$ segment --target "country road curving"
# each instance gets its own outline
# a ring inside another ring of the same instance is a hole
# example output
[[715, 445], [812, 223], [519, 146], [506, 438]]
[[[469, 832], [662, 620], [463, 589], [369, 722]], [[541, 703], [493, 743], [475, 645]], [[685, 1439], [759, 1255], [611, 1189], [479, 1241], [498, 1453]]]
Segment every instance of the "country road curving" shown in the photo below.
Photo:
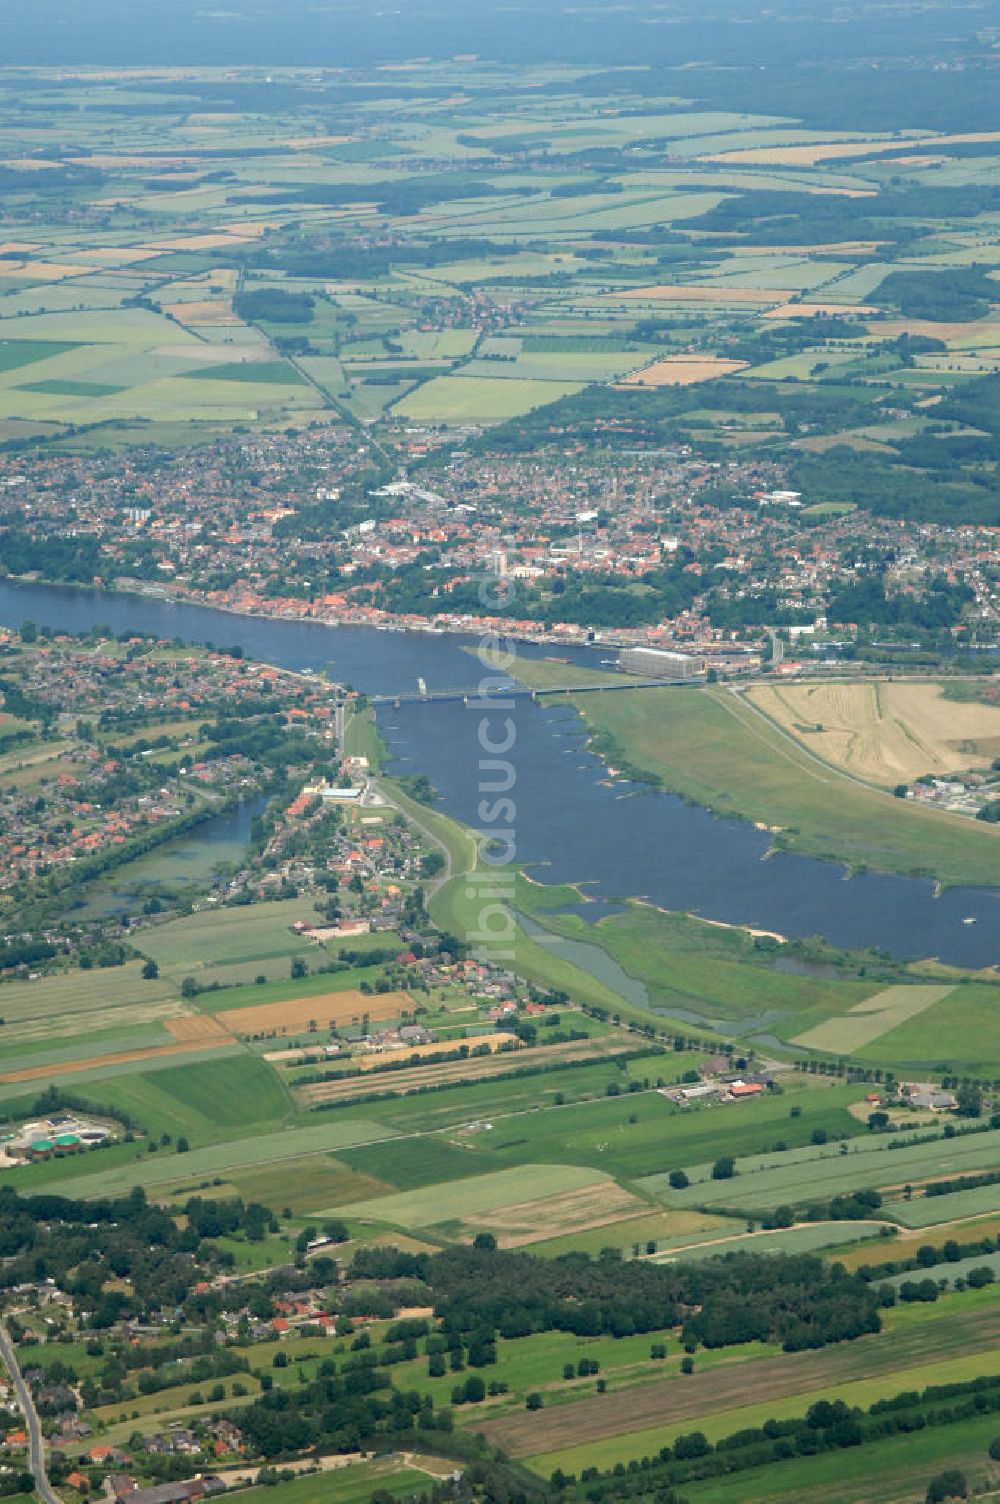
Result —
[[35, 1480], [36, 1491], [44, 1504], [63, 1504], [62, 1500], [52, 1487], [47, 1475], [45, 1455], [45, 1445], [40, 1422], [30, 1390], [21, 1372], [14, 1345], [4, 1324], [0, 1321], [0, 1356], [9, 1373], [17, 1399], [24, 1416], [29, 1445], [28, 1468]]

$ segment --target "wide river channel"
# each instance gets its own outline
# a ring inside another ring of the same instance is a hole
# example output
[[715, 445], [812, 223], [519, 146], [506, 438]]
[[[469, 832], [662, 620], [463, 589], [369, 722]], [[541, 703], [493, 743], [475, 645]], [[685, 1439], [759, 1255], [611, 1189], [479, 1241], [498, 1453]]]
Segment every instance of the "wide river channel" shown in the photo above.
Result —
[[[821, 934], [833, 943], [851, 947], [877, 946], [898, 958], [930, 957], [972, 968], [1000, 963], [1000, 891], [958, 887], [936, 897], [930, 881], [873, 873], [852, 876], [830, 864], [786, 854], [767, 857], [769, 837], [745, 822], [714, 816], [675, 797], [607, 778], [605, 766], [586, 748], [581, 721], [569, 707], [518, 701], [509, 709], [491, 711], [490, 734], [499, 743], [505, 717], [511, 715], [516, 733], [507, 757], [513, 766], [517, 857], [542, 881], [585, 883], [588, 895], [605, 901], [582, 907], [593, 918], [628, 895], [726, 922], [750, 925], [792, 937]], [[237, 616], [210, 608], [71, 588], [0, 581], [0, 624], [17, 625], [29, 617], [39, 625], [74, 632], [104, 623], [116, 632], [130, 630], [242, 648], [246, 656], [292, 669], [330, 668], [334, 678], [372, 694], [413, 694], [421, 677], [430, 691], [475, 687], [484, 671], [470, 653], [474, 639]], [[379, 724], [399, 772], [427, 773], [448, 813], [479, 827], [481, 710], [457, 701], [380, 707]], [[536, 657], [548, 652], [600, 668], [601, 651], [517, 645], [519, 653]]]

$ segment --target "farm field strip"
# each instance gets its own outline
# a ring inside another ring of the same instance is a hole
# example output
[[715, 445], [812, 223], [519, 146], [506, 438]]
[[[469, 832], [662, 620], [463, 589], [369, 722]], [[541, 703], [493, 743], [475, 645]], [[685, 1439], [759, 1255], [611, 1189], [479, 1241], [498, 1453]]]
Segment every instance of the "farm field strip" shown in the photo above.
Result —
[[102, 1068], [161, 1059], [207, 1049], [232, 1047], [233, 1042], [228, 1036], [222, 1036], [178, 1041], [172, 1044], [122, 1051], [96, 1056], [30, 1066], [0, 1073], [0, 1082], [12, 1084], [97, 1070]]
[[850, 1055], [954, 993], [955, 987], [914, 984], [891, 987], [857, 1004], [846, 1014], [828, 1019], [793, 1039], [793, 1043], [806, 1048]]
[[368, 1119], [354, 1119], [349, 1122], [324, 1124], [320, 1127], [292, 1128], [229, 1141], [202, 1149], [194, 1148], [184, 1155], [161, 1156], [152, 1162], [145, 1158], [138, 1170], [133, 1163], [100, 1172], [68, 1178], [45, 1188], [83, 1199], [119, 1194], [139, 1183], [149, 1188], [162, 1188], [200, 1176], [221, 1174], [246, 1167], [278, 1163], [312, 1153], [333, 1152], [352, 1146], [376, 1142], [395, 1136], [392, 1129]]
[[[86, 972], [58, 974], [32, 981], [5, 982], [3, 990], [3, 1015], [9, 1024], [31, 1019], [47, 1020], [54, 1016], [91, 1012], [94, 1008], [94, 977]], [[153, 1001], [173, 1003], [177, 997], [176, 989], [164, 978], [149, 980], [141, 978], [141, 962], [129, 962], [124, 967], [109, 969], [100, 973], [100, 987], [103, 1009], [108, 1011], [116, 1023], [113, 1011], [120, 1007], [143, 1004]]]
[[[720, 1256], [732, 1253], [799, 1253], [812, 1252], [846, 1243], [854, 1239], [878, 1239], [880, 1231], [892, 1225], [874, 1220], [808, 1223], [787, 1229], [725, 1236], [720, 1228], [716, 1236], [708, 1236], [693, 1243], [668, 1246], [650, 1258], [652, 1262], [660, 1263]], [[886, 1244], [879, 1239], [881, 1248], [886, 1249]]]
[[[278, 900], [242, 908], [206, 911], [151, 928], [143, 936], [143, 949], [162, 968], [176, 968], [196, 973], [200, 968], [192, 964], [191, 956], [198, 955], [202, 965], [223, 962], [247, 962], [272, 956], [308, 954], [310, 943], [292, 932], [291, 926], [304, 915], [302, 903], [297, 900]], [[204, 403], [204, 395], [199, 391], [196, 402]]]
[[521, 1246], [572, 1231], [601, 1227], [643, 1210], [643, 1203], [604, 1173], [582, 1166], [528, 1164], [407, 1191], [398, 1192], [340, 1206], [338, 1216], [401, 1227], [410, 1232], [434, 1232], [438, 1227], [467, 1235], [484, 1230], [494, 1232], [501, 1247]]
[[[162, 1025], [165, 1030], [173, 1023], [181, 1021], [186, 1005], [179, 1000], [165, 999], [157, 1001], [126, 1003], [95, 1008], [91, 1011], [82, 1009], [69, 1015], [72, 1019], [72, 1032], [83, 1041], [94, 1035], [146, 1025]], [[9, 1020], [4, 1031], [5, 1048], [12, 1048], [17, 1044], [40, 1043], [49, 1040], [59, 1044], [66, 1039], [67, 1019], [64, 1014], [35, 1015], [20, 1021]]]
[[692, 384], [717, 378], [743, 369], [747, 363], [708, 356], [693, 356], [680, 355], [659, 359], [628, 376], [621, 377], [616, 384], [620, 387], [627, 388], [648, 386], [655, 387]]
[[894, 1201], [891, 1210], [892, 1219], [905, 1228], [918, 1230], [944, 1223], [949, 1224], [958, 1219], [971, 1218], [995, 1212], [998, 1204], [998, 1187], [993, 1184], [942, 1196], [922, 1197]]
[[[436, 1085], [483, 1081], [519, 1072], [530, 1066], [572, 1062], [584, 1064], [602, 1060], [622, 1050], [624, 1042], [621, 1036], [605, 1036], [597, 1038], [536, 1047], [521, 1046], [512, 1051], [433, 1064], [385, 1071], [383, 1079], [387, 1093], [405, 1093]], [[304, 1106], [314, 1107], [372, 1092], [373, 1081], [348, 1076], [294, 1087], [296, 1094]]]
[[[918, 1391], [927, 1385], [956, 1383], [1000, 1374], [1000, 1353], [993, 1349], [939, 1361], [922, 1361], [909, 1368], [882, 1370], [876, 1375], [838, 1381], [830, 1372], [812, 1386], [767, 1395], [768, 1384], [764, 1382], [765, 1399], [746, 1404], [746, 1390], [742, 1393], [743, 1404], [726, 1405], [720, 1410], [702, 1410], [697, 1414], [698, 1427], [712, 1443], [743, 1429], [762, 1426], [770, 1419], [787, 1419], [805, 1414], [811, 1405], [822, 1399], [841, 1399], [850, 1406], [865, 1407], [903, 1391]], [[529, 1457], [529, 1466], [547, 1476], [555, 1466], [571, 1472], [587, 1465], [607, 1466], [651, 1454], [675, 1436], [673, 1420], [666, 1429], [663, 1425], [627, 1432], [612, 1439], [600, 1438], [597, 1445], [579, 1446]]]
[[233, 1041], [233, 1035], [215, 1015], [207, 1014], [188, 1014], [170, 1018], [166, 1023], [166, 1027], [176, 1040], [184, 1042], [197, 1040], [204, 1041], [219, 1040]]
[[[670, 1190], [666, 1174], [643, 1177], [637, 1184], [646, 1191], [662, 1197], [670, 1205], [686, 1207], [725, 1205], [761, 1211], [782, 1204], [803, 1204], [851, 1190], [899, 1186], [933, 1176], [948, 1176], [1000, 1168], [1000, 1132], [986, 1131], [888, 1149], [889, 1138], [879, 1135], [851, 1139], [845, 1146], [823, 1145], [738, 1159], [736, 1176], [727, 1180], [713, 1180], [709, 1163], [686, 1168], [692, 1183], [684, 1190]], [[905, 1220], [907, 1207], [924, 1205], [920, 1201], [907, 1202], [892, 1203], [892, 1220]], [[933, 1220], [944, 1220], [944, 1208]], [[953, 1201], [954, 1197], [940, 1197], [932, 1200]]]
[[[661, 1437], [653, 1451], [670, 1437], [670, 1428], [703, 1416], [745, 1408], [749, 1396], [762, 1406], [788, 1397], [793, 1408], [801, 1396], [814, 1390], [887, 1376], [921, 1363], [970, 1362], [970, 1355], [989, 1355], [1000, 1365], [995, 1343], [1000, 1332], [1000, 1309], [974, 1310], [962, 1315], [961, 1296], [953, 1296], [944, 1310], [936, 1306], [932, 1319], [813, 1351], [754, 1358], [750, 1364], [732, 1362], [686, 1376], [674, 1371], [638, 1390], [594, 1396], [547, 1411], [515, 1414], [483, 1425], [482, 1430], [492, 1444], [502, 1445], [518, 1456], [545, 1457], [567, 1446], [611, 1438], [622, 1444], [622, 1456], [649, 1452], [650, 1427]], [[639, 1433], [643, 1450], [633, 1452], [639, 1442], [627, 1433]], [[722, 1425], [722, 1433], [739, 1427]], [[883, 1383], [882, 1392], [895, 1392]]]
[[758, 1470], [683, 1485], [691, 1504], [798, 1504], [801, 1500], [820, 1499], [827, 1504], [911, 1504], [925, 1494], [927, 1479], [947, 1468], [960, 1467], [974, 1486], [992, 1490], [996, 1482], [996, 1470], [985, 1460], [996, 1431], [996, 1417], [988, 1415], [953, 1425], [881, 1439], [875, 1444], [848, 1451], [778, 1462]]
[[245, 1036], [291, 1033], [307, 1030], [311, 1024], [321, 1030], [359, 1022], [366, 1016], [379, 1021], [396, 1017], [413, 1009], [415, 1003], [408, 993], [399, 991], [367, 994], [353, 989], [323, 993], [242, 1008], [228, 1009], [215, 1016], [220, 1025], [232, 1033]]

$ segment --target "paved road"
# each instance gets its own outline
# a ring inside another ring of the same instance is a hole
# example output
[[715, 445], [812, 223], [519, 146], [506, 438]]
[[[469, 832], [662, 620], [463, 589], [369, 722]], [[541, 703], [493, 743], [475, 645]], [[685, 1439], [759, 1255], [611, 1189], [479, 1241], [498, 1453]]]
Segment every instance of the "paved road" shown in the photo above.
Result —
[[28, 1467], [34, 1478], [37, 1492], [44, 1504], [64, 1504], [52, 1487], [46, 1471], [45, 1448], [40, 1421], [29, 1389], [21, 1373], [14, 1346], [4, 1325], [0, 1322], [0, 1355], [9, 1373], [19, 1405], [24, 1415], [29, 1442], [29, 1454]]

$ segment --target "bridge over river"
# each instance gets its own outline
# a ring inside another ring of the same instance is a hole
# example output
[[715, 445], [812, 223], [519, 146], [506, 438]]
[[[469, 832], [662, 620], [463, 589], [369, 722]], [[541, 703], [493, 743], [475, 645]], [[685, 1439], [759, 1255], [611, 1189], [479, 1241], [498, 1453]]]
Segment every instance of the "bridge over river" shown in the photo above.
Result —
[[624, 679], [620, 682], [605, 682], [561, 685], [532, 688], [513, 681], [497, 684], [491, 681], [491, 688], [485, 694], [480, 688], [428, 690], [421, 678], [416, 692], [374, 695], [369, 697], [369, 703], [374, 706], [387, 705], [395, 707], [410, 704], [453, 703], [459, 702], [466, 704], [486, 703], [500, 698], [507, 699], [515, 698], [536, 701], [542, 698], [566, 694], [607, 693], [705, 683], [704, 674], [692, 677], [680, 678], [648, 678]]

